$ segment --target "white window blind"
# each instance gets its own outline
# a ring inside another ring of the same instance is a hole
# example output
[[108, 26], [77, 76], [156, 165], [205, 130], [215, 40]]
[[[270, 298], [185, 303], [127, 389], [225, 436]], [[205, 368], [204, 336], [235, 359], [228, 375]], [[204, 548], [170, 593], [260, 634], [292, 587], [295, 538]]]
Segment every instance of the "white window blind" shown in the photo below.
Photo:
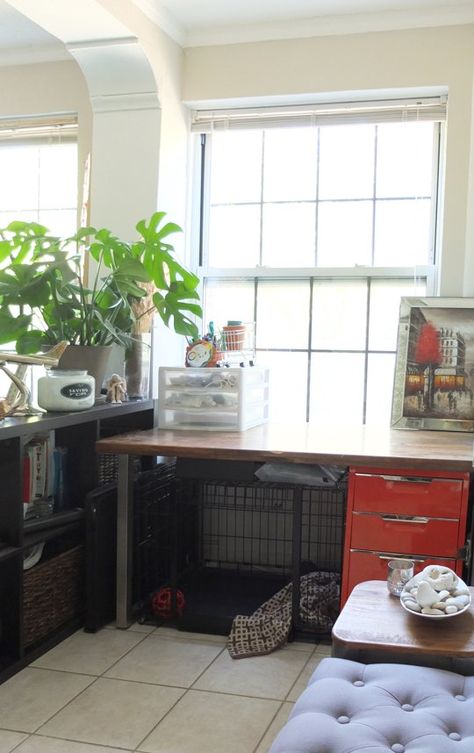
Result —
[[77, 141], [78, 125], [76, 116], [53, 116], [46, 118], [0, 119], [0, 141], [4, 142], [7, 141], [11, 143], [17, 142], [26, 143], [50, 143], [73, 142]]
[[69, 235], [76, 231], [77, 223], [78, 181], [77, 146], [78, 125], [76, 114], [49, 114], [42, 117], [0, 118], [0, 173], [2, 177], [0, 184], [0, 227], [4, 227], [13, 220], [34, 221], [43, 224], [52, 232], [59, 235]]
[[446, 98], [441, 96], [420, 99], [354, 102], [258, 108], [243, 108], [207, 110], [195, 110], [192, 115], [192, 131], [202, 133], [210, 133], [214, 130], [259, 129], [348, 124], [358, 124], [410, 122], [443, 122], [446, 118]]

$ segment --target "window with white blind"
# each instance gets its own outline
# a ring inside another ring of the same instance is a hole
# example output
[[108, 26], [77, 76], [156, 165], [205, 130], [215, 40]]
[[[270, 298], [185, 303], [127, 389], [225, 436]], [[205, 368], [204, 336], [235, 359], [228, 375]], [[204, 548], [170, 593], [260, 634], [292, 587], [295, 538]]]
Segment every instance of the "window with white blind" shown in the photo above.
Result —
[[204, 290], [204, 321], [221, 326], [229, 320], [256, 321], [257, 363], [271, 367], [271, 418], [340, 423], [389, 423], [400, 297], [435, 293], [438, 202], [445, 104], [440, 97], [411, 101], [351, 103], [323, 106], [193, 113], [193, 130], [201, 134], [200, 269]]
[[[0, 119], [0, 227], [5, 227], [14, 220], [37, 222], [47, 227], [52, 234], [66, 236], [74, 234], [77, 230], [78, 204], [77, 188], [78, 184], [77, 119], [72, 116], [51, 116], [39, 118], [33, 117], [12, 120]], [[0, 376], [0, 396], [5, 396], [12, 384], [2, 372]], [[1, 345], [2, 351], [15, 351], [14, 343]], [[34, 387], [31, 368], [27, 376], [30, 388]]]
[[53, 117], [49, 118], [29, 118], [13, 120], [0, 120], [0, 227], [4, 227], [13, 220], [34, 221], [46, 226], [53, 234], [66, 236], [76, 231], [78, 199], [77, 193], [78, 175], [77, 152], [77, 120], [73, 117]]

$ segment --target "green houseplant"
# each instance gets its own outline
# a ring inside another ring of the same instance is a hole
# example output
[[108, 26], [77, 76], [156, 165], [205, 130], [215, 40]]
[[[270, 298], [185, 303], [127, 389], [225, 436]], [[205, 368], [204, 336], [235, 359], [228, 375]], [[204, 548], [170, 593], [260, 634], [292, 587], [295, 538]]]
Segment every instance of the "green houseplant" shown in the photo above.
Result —
[[[64, 238], [50, 234], [47, 228], [37, 223], [14, 221], [0, 231], [0, 344], [14, 342], [18, 353], [33, 353], [64, 339], [73, 345], [99, 347], [116, 343], [132, 349], [140, 332], [145, 331], [153, 313], [157, 312], [166, 325], [191, 340], [198, 335], [198, 328], [193, 319], [202, 315], [197, 288], [200, 279], [175, 259], [173, 246], [168, 242], [169, 236], [182, 230], [174, 223], [165, 221], [165, 212], [155, 212], [149, 221], [141, 220], [136, 225], [138, 239], [130, 243], [120, 240], [108, 229], [82, 228], [74, 235]], [[85, 275], [90, 281], [88, 285], [84, 281]]]

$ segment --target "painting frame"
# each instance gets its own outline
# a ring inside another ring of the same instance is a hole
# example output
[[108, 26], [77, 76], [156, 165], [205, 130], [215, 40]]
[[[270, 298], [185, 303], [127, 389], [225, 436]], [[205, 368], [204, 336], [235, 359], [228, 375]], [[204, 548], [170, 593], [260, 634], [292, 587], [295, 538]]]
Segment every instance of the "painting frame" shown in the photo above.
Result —
[[391, 417], [391, 428], [398, 428], [474, 432], [474, 298], [414, 297], [402, 297], [400, 307]]

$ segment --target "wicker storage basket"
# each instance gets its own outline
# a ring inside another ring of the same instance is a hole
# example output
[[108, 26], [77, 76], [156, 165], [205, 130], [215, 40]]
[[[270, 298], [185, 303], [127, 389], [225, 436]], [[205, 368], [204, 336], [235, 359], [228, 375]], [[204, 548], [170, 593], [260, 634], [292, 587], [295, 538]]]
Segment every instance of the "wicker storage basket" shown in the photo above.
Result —
[[[118, 473], [118, 456], [111, 454], [102, 454], [98, 456], [98, 486], [100, 486], [117, 481]], [[135, 457], [133, 460], [134, 473], [139, 474], [141, 470], [141, 461], [139, 457]]]
[[24, 572], [24, 645], [29, 646], [37, 642], [74, 617], [80, 614], [84, 607], [84, 546], [76, 546]]

